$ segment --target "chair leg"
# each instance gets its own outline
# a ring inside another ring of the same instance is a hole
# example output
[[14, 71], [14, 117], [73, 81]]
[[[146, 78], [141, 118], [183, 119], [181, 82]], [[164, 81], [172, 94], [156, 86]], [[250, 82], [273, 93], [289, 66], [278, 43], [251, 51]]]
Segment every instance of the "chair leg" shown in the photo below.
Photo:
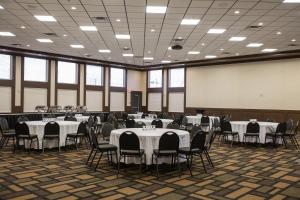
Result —
[[86, 166], [88, 163], [89, 159], [90, 159], [92, 154], [94, 150], [94, 148], [92, 148], [88, 157], [87, 161], [86, 162]]
[[95, 158], [97, 153], [98, 153], [98, 152], [97, 148], [96, 150], [93, 157], [89, 166], [91, 167]]
[[191, 168], [192, 170], [192, 156], [190, 156], [186, 155], [187, 162], [188, 168], [190, 172], [190, 175], [193, 176], [192, 172]]
[[13, 137], [13, 153], [15, 153], [15, 148], [16, 146], [15, 141], [15, 137]]
[[59, 153], [61, 152], [60, 143], [60, 139], [58, 139], [58, 143]]
[[44, 137], [42, 140], [42, 151], [44, 154]]
[[199, 154], [202, 162], [205, 173], [207, 173], [207, 172], [203, 158], [201, 153]]
[[158, 164], [158, 156], [156, 156], [156, 173], [157, 177], [159, 177], [159, 173]]
[[179, 160], [179, 156], [177, 155], [176, 157], [178, 169], [179, 175], [180, 178], [181, 176], [181, 168]]
[[118, 168], [117, 177], [118, 177], [120, 170], [120, 164], [122, 157], [120, 154], [119, 159], [119, 160], [117, 164], [118, 164]]
[[103, 154], [103, 152], [101, 152], [100, 156], [96, 165], [94, 169], [95, 172], [99, 164]]
[[32, 144], [32, 137], [30, 140], [30, 144], [28, 152], [29, 155], [31, 150]]
[[204, 153], [209, 163], [213, 168], [214, 166], [211, 159], [207, 150], [204, 150]]

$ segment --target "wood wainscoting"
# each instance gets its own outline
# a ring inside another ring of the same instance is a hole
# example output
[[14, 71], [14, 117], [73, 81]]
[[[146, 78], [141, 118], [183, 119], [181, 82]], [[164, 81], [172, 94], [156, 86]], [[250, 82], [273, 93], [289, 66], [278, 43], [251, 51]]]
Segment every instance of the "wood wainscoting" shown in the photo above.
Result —
[[224, 108], [206, 108], [186, 107], [186, 113], [188, 113], [194, 115], [197, 113], [197, 110], [203, 110], [205, 115], [215, 115], [219, 116], [226, 115], [231, 115], [233, 121], [234, 120], [243, 120], [256, 119], [260, 121], [264, 121], [267, 119], [272, 119], [279, 122], [285, 121], [289, 119], [293, 119], [295, 121], [300, 121], [300, 110], [281, 110], [259, 109], [246, 109]]

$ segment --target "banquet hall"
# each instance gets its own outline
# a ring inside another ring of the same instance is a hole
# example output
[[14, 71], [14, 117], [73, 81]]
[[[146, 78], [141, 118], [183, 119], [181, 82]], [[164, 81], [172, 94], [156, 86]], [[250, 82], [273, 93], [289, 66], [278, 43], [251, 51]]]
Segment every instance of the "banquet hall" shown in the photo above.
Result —
[[108, 200], [123, 199], [162, 200], [192, 199], [291, 200], [300, 198], [300, 139], [299, 135], [300, 107], [300, 0], [0, 0], [0, 199], [11, 200], [45, 199], [49, 200], [102, 199]]

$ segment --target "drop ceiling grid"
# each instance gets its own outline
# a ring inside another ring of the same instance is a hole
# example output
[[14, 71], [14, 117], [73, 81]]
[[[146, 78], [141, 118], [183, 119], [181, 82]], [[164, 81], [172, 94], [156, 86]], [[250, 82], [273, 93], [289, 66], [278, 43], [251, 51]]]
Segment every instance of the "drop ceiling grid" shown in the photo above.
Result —
[[[33, 49], [83, 57], [87, 54], [91, 54], [94, 58], [113, 61], [130, 63], [141, 65], [146, 64], [142, 57], [155, 57], [151, 64], [156, 64], [165, 59], [182, 61], [186, 59], [192, 60], [203, 59], [206, 54], [213, 54], [221, 57], [228, 56], [221, 53], [229, 51], [233, 57], [237, 51], [241, 55], [259, 53], [262, 48], [276, 48], [280, 50], [292, 50], [298, 47], [287, 47], [293, 37], [300, 41], [300, 4], [283, 4], [281, 0], [195, 0], [63, 0], [14, 0], [10, 1], [0, 1], [0, 3], [5, 9], [0, 11], [0, 31], [12, 31], [17, 37], [6, 38], [0, 37], [1, 45], [9, 45], [13, 43], [30, 44], [30, 47], [22, 47]], [[145, 5], [168, 6], [166, 14], [145, 14]], [[180, 51], [168, 50], [173, 38], [183, 37], [184, 41], [184, 48]], [[43, 44], [36, 41], [37, 37], [45, 37], [45, 32], [54, 32], [60, 37], [49, 37], [55, 42], [52, 44]], [[36, 14], [50, 14], [56, 18], [58, 22], [40, 22], [32, 16]], [[196, 26], [180, 26], [182, 18], [201, 18], [200, 23]], [[84, 32], [79, 29], [79, 25], [96, 25], [99, 32]], [[213, 35], [207, 34], [208, 29], [214, 27], [227, 29], [223, 35]], [[244, 42], [228, 42], [229, 37], [240, 35], [248, 37]], [[256, 24], [264, 22], [263, 28], [256, 31], [244, 30], [247, 26]], [[101, 23], [93, 22], [91, 17], [109, 17], [109, 23]], [[265, 44], [260, 48], [248, 48], [244, 47], [250, 42], [261, 42]], [[114, 37], [116, 33], [131, 35], [131, 40], [118, 40]], [[85, 49], [73, 49], [68, 46], [73, 43], [79, 43], [85, 46]], [[99, 54], [98, 49], [111, 49], [111, 54]], [[188, 55], [187, 52], [192, 50], [201, 51], [200, 55]], [[139, 57], [123, 57], [121, 53], [132, 53]], [[234, 14], [234, 10], [240, 10], [239, 16]], [[128, 47], [132, 50], [124, 51], [122, 47]], [[276, 31], [281, 31], [283, 35], [276, 35]], [[77, 10], [72, 10], [70, 6], [75, 6]], [[23, 24], [27, 29], [19, 29]], [[116, 22], [116, 19], [121, 19], [121, 22]], [[62, 37], [65, 33], [69, 37]], [[150, 31], [155, 28], [155, 32]], [[202, 47], [202, 43], [207, 44]], [[221, 52], [221, 48], [226, 49]]]

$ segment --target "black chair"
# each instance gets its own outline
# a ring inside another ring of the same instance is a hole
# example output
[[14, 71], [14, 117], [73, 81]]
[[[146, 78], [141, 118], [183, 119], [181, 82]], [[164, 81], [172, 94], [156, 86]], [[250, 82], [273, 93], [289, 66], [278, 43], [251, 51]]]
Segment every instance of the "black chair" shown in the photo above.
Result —
[[207, 159], [207, 160], [212, 167], [214, 167], [214, 166], [208, 152], [206, 147], [205, 146], [206, 137], [206, 133], [200, 130], [194, 135], [194, 136], [191, 142], [190, 147], [186, 147], [182, 148], [179, 149], [179, 154], [183, 154], [187, 160], [187, 164], [191, 175], [192, 175], [192, 171], [191, 169], [193, 160], [193, 156], [199, 156], [201, 159], [202, 163], [205, 173], [207, 173], [207, 172], [204, 161], [202, 155], [204, 153]]
[[49, 122], [45, 125], [43, 138], [42, 141], [42, 150], [44, 153], [44, 142], [47, 140], [57, 140], [58, 142], [58, 148], [60, 153], [60, 127], [58, 123], [53, 121], [52, 121], [50, 122]]
[[135, 120], [133, 119], [127, 119], [125, 123], [126, 124], [126, 128], [134, 128], [135, 122]]
[[192, 139], [196, 133], [200, 130], [202, 130], [202, 127], [198, 124], [194, 124], [192, 127], [190, 134], [191, 132], [190, 137]]
[[112, 130], [114, 129], [113, 125], [107, 122], [106, 122], [104, 123], [103, 124], [101, 129], [101, 133], [103, 140], [104, 141], [101, 141], [102, 144], [107, 143], [108, 145], [110, 136]]
[[186, 116], [184, 116], [182, 120], [181, 124], [184, 130], [191, 131], [191, 130], [193, 126], [193, 124], [188, 122], [188, 120]]
[[207, 128], [208, 130], [210, 126], [210, 120], [209, 116], [203, 116], [202, 115], [200, 124], [202, 127], [202, 129], [206, 131], [207, 132], [208, 132]]
[[235, 139], [236, 138], [237, 138], [237, 142], [240, 142], [239, 135], [239, 133], [237, 132], [233, 132], [232, 130], [231, 123], [228, 121], [223, 121], [223, 123], [221, 123], [221, 129], [222, 133], [221, 138], [219, 145], [220, 146], [222, 140], [225, 141], [225, 140], [227, 141], [228, 140], [228, 136], [231, 136], [232, 137], [231, 142], [231, 148]]
[[70, 116], [65, 116], [64, 121], [76, 121], [78, 120], [74, 117], [76, 116], [68, 115]]
[[15, 151], [15, 143], [16, 135], [14, 130], [9, 129], [9, 126], [7, 121], [6, 118], [0, 118], [0, 130], [1, 134], [0, 145], [0, 149], [1, 149], [8, 144], [9, 140], [13, 140], [14, 149]]
[[172, 164], [175, 162], [177, 162], [178, 170], [179, 170], [179, 174], [181, 174], [181, 170], [179, 160], [178, 154], [179, 146], [179, 137], [175, 132], [169, 131], [165, 133], [160, 137], [158, 149], [154, 149], [152, 156], [152, 165], [153, 163], [154, 158], [156, 162], [156, 170], [157, 178], [159, 175], [158, 162], [158, 158], [163, 157], [171, 157], [172, 159]]
[[126, 158], [129, 157], [139, 157], [140, 159], [140, 172], [142, 169], [143, 157], [146, 163], [146, 156], [143, 149], [140, 149], [140, 144], [138, 136], [133, 132], [131, 131], [126, 131], [121, 134], [119, 140], [119, 156], [118, 169], [118, 173], [119, 175], [120, 164], [122, 157], [124, 160], [124, 164], [126, 164]]
[[134, 128], [142, 128], [147, 125], [143, 122], [139, 121], [135, 123]]
[[15, 127], [16, 136], [17, 140], [17, 147], [19, 147], [19, 143], [21, 139], [22, 140], [24, 145], [24, 149], [25, 149], [25, 145], [26, 141], [30, 141], [29, 151], [28, 151], [30, 154], [30, 150], [32, 146], [32, 142], [36, 142], [37, 143], [37, 147], [39, 150], [39, 140], [36, 134], [30, 134], [29, 129], [29, 128], [25, 122], [17, 122], [16, 126]]
[[244, 143], [248, 142], [245, 140], [248, 138], [255, 138], [256, 142], [256, 143], [260, 143], [259, 132], [260, 134], [260, 127], [258, 123], [256, 122], [249, 122], [247, 125], [246, 132], [243, 137], [243, 141]]
[[86, 146], [87, 147], [88, 147], [87, 142], [88, 137], [87, 124], [89, 124], [85, 121], [84, 121], [80, 123], [77, 130], [77, 133], [68, 133], [66, 137], [65, 144], [66, 147], [68, 142], [69, 141], [73, 141], [75, 145], [77, 152], [78, 150], [78, 139], [79, 139], [81, 143], [84, 139]]
[[24, 122], [29, 121], [29, 118], [26, 116], [19, 116], [17, 120], [17, 122]]
[[[101, 153], [98, 160], [96, 166], [95, 164], [94, 170], [96, 171], [97, 168], [99, 164], [103, 154], [104, 153], [106, 152], [108, 160], [112, 162], [112, 154], [114, 153], [116, 157], [116, 162], [118, 162], [117, 147], [117, 146], [110, 144], [99, 144], [95, 133], [89, 130], [88, 133], [89, 139], [91, 142], [91, 150], [87, 160], [86, 163], [88, 165], [91, 167], [97, 154], [100, 153]], [[90, 163], [89, 164], [90, 159], [92, 159]]]
[[178, 129], [181, 127], [174, 121], [170, 123], [169, 123], [166, 128], [169, 129]]
[[152, 121], [151, 125], [155, 125], [156, 128], [163, 128], [163, 124], [161, 120], [160, 119], [156, 119]]
[[281, 138], [286, 148], [286, 142], [285, 137], [282, 136], [286, 133], [287, 126], [286, 122], [281, 122], [283, 123], [279, 123], [277, 127], [275, 132], [272, 132], [266, 133], [265, 138], [265, 143], [268, 138], [271, 138], [273, 142], [274, 147], [276, 144], [277, 139], [280, 138]]
[[143, 118], [150, 116], [146, 113], [143, 113], [141, 116], [142, 119], [145, 119]]
[[285, 132], [287, 133], [283, 134], [283, 138], [284, 136], [286, 143], [288, 138], [289, 140], [290, 138], [291, 143], [298, 149], [300, 149], [296, 136], [298, 132], [299, 126], [299, 122], [298, 120], [296, 124], [291, 132]]
[[96, 122], [94, 116], [90, 115], [92, 116], [89, 116], [88, 121], [88, 127], [92, 130], [90, 131], [97, 132], [97, 120]]

